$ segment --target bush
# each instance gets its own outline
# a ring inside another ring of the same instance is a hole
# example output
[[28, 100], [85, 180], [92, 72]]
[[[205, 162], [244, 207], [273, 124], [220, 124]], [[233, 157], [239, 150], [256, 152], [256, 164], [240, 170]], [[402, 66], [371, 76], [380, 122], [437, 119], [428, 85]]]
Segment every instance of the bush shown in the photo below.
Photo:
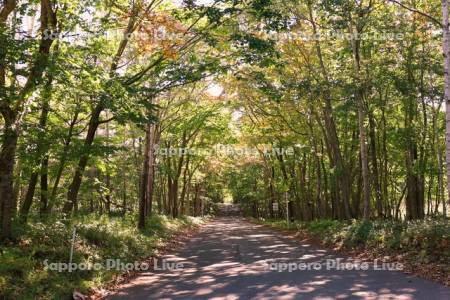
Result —
[[351, 225], [344, 227], [343, 232], [343, 247], [350, 249], [366, 245], [368, 241], [369, 236], [374, 236], [373, 232], [371, 232], [373, 227], [372, 223], [369, 221], [353, 221]]
[[304, 226], [309, 233], [313, 236], [321, 240], [327, 244], [333, 244], [338, 242], [339, 238], [339, 233], [342, 229], [345, 224], [342, 223], [336, 220], [316, 220], [308, 223]]

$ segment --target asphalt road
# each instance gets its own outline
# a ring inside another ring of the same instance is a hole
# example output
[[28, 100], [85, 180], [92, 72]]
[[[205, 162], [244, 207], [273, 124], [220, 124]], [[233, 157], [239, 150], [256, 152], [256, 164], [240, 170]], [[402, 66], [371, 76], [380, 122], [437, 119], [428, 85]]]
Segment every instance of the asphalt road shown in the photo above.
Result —
[[[407, 275], [398, 271], [376, 269], [399, 267], [391, 264], [385, 266], [380, 263], [367, 265], [334, 252], [292, 239], [265, 227], [234, 218], [221, 218], [210, 222], [180, 250], [157, 261], [157, 267], [162, 270], [143, 273], [129, 283], [124, 285], [114, 294], [105, 298], [110, 300], [125, 299], [258, 299], [422, 299], [430, 300], [450, 299], [450, 288], [433, 282]], [[298, 270], [304, 268], [311, 270]]]

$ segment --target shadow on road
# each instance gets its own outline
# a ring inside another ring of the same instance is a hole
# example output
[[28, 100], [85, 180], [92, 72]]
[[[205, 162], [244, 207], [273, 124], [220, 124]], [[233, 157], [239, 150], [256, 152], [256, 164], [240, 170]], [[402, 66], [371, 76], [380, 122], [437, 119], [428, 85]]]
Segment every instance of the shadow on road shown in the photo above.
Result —
[[[336, 253], [294, 240], [288, 237], [282, 237], [276, 232], [263, 226], [250, 223], [241, 219], [228, 217], [216, 219], [204, 226], [200, 233], [178, 252], [164, 257], [166, 261], [183, 263], [183, 268], [178, 270], [154, 271], [140, 274], [137, 278], [125, 285], [117, 292], [105, 299], [259, 299], [428, 299], [450, 299], [450, 289], [435, 283], [394, 271], [376, 270], [372, 267], [367, 270], [339, 270], [335, 268], [328, 271], [325, 267], [328, 260], [341, 259], [340, 263], [355, 263], [351, 258], [346, 258]], [[291, 272], [275, 270], [271, 267], [284, 262], [321, 265], [321, 270], [295, 270]]]

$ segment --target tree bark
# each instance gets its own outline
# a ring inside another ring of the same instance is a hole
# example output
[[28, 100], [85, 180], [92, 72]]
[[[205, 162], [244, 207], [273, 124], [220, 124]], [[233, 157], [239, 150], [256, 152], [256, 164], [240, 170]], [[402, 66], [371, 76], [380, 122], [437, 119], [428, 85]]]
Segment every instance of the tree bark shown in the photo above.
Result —
[[139, 206], [139, 211], [138, 228], [142, 229], [145, 228], [145, 221], [147, 213], [149, 210], [147, 207], [148, 203], [149, 191], [150, 188], [149, 183], [149, 175], [150, 171], [151, 157], [153, 152], [152, 141], [153, 141], [152, 134], [152, 125], [147, 123], [145, 134], [146, 132], [145, 141], [144, 154], [144, 158], [142, 168], [141, 186]]
[[45, 215], [47, 211], [48, 201], [48, 168], [49, 158], [46, 154], [42, 160], [41, 166], [40, 183], [41, 192], [40, 193], [40, 216], [42, 219]]
[[[355, 81], [355, 97], [357, 104], [358, 125], [359, 133], [361, 167], [363, 186], [363, 205], [364, 203], [363, 218], [367, 221], [370, 217], [371, 211], [370, 198], [370, 190], [371, 192], [368, 158], [367, 142], [365, 124], [366, 114], [364, 104], [364, 92], [360, 76], [360, 40], [354, 40], [355, 32], [354, 25], [350, 16], [349, 32], [351, 37], [351, 43], [353, 58], [353, 62]], [[356, 28], [356, 33], [359, 37], [360, 32]]]
[[[6, 55], [6, 51], [0, 51], [0, 96], [2, 103], [0, 103], [0, 111], [5, 121], [4, 130], [0, 155], [0, 222], [1, 226], [0, 239], [2, 241], [11, 238], [11, 224], [14, 211], [13, 205], [15, 204], [13, 183], [14, 165], [14, 161], [17, 144], [18, 133], [14, 123], [16, 116], [6, 102], [7, 96], [5, 87], [6, 81], [6, 65], [5, 61]], [[6, 22], [9, 16], [16, 7], [16, 1], [12, 0], [4, 0], [3, 7], [0, 11], [0, 29], [6, 28]], [[0, 45], [6, 45], [6, 40], [0, 36]]]
[[184, 215], [185, 213], [185, 200], [187, 188], [189, 181], [190, 178], [189, 178], [188, 174], [190, 158], [191, 157], [187, 156], [184, 170], [183, 172], [182, 189], [180, 197], [181, 207], [181, 214]]
[[378, 217], [383, 217], [384, 215], [383, 211], [382, 196], [378, 166], [377, 152], [376, 141], [375, 122], [373, 118], [373, 115], [369, 113], [369, 128], [371, 156], [372, 160], [373, 176], [373, 182], [375, 190], [375, 194], [377, 214]]
[[[448, 0], [442, 0], [442, 6], [443, 28], [443, 44], [444, 66], [444, 99], [446, 107], [446, 119], [445, 140], [446, 156], [447, 178], [447, 199], [450, 199], [450, 72], [450, 41], [449, 18], [449, 5]], [[446, 203], [445, 198], [442, 202]]]
[[156, 155], [155, 154], [155, 146], [158, 144], [159, 140], [160, 133], [156, 124], [149, 124], [149, 136], [150, 142], [148, 162], [147, 166], [148, 170], [148, 175], [146, 185], [146, 215], [151, 215], [152, 213], [153, 202], [154, 194], [155, 170]]
[[19, 211], [19, 215], [22, 222], [26, 222], [33, 200], [37, 183], [39, 177], [39, 173], [37, 171], [33, 171], [33, 172], [30, 177], [28, 185], [27, 192], [24, 199]]
[[14, 119], [13, 115], [9, 117], [3, 113], [5, 121], [2, 148], [0, 154], [0, 204], [1, 214], [0, 216], [2, 228], [0, 239], [5, 240], [11, 238], [11, 226], [13, 214], [14, 195], [13, 180], [15, 155], [17, 146], [18, 136], [18, 130], [12, 122]]

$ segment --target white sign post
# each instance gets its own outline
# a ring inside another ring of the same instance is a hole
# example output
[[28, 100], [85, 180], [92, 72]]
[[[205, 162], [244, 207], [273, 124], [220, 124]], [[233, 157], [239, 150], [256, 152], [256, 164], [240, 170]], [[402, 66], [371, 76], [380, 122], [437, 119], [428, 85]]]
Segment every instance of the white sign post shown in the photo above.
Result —
[[273, 205], [273, 211], [278, 212], [279, 208], [278, 203], [274, 202]]
[[289, 207], [288, 196], [288, 192], [285, 192], [286, 208], [286, 214], [287, 226], [288, 230], [290, 228], [289, 217]]

